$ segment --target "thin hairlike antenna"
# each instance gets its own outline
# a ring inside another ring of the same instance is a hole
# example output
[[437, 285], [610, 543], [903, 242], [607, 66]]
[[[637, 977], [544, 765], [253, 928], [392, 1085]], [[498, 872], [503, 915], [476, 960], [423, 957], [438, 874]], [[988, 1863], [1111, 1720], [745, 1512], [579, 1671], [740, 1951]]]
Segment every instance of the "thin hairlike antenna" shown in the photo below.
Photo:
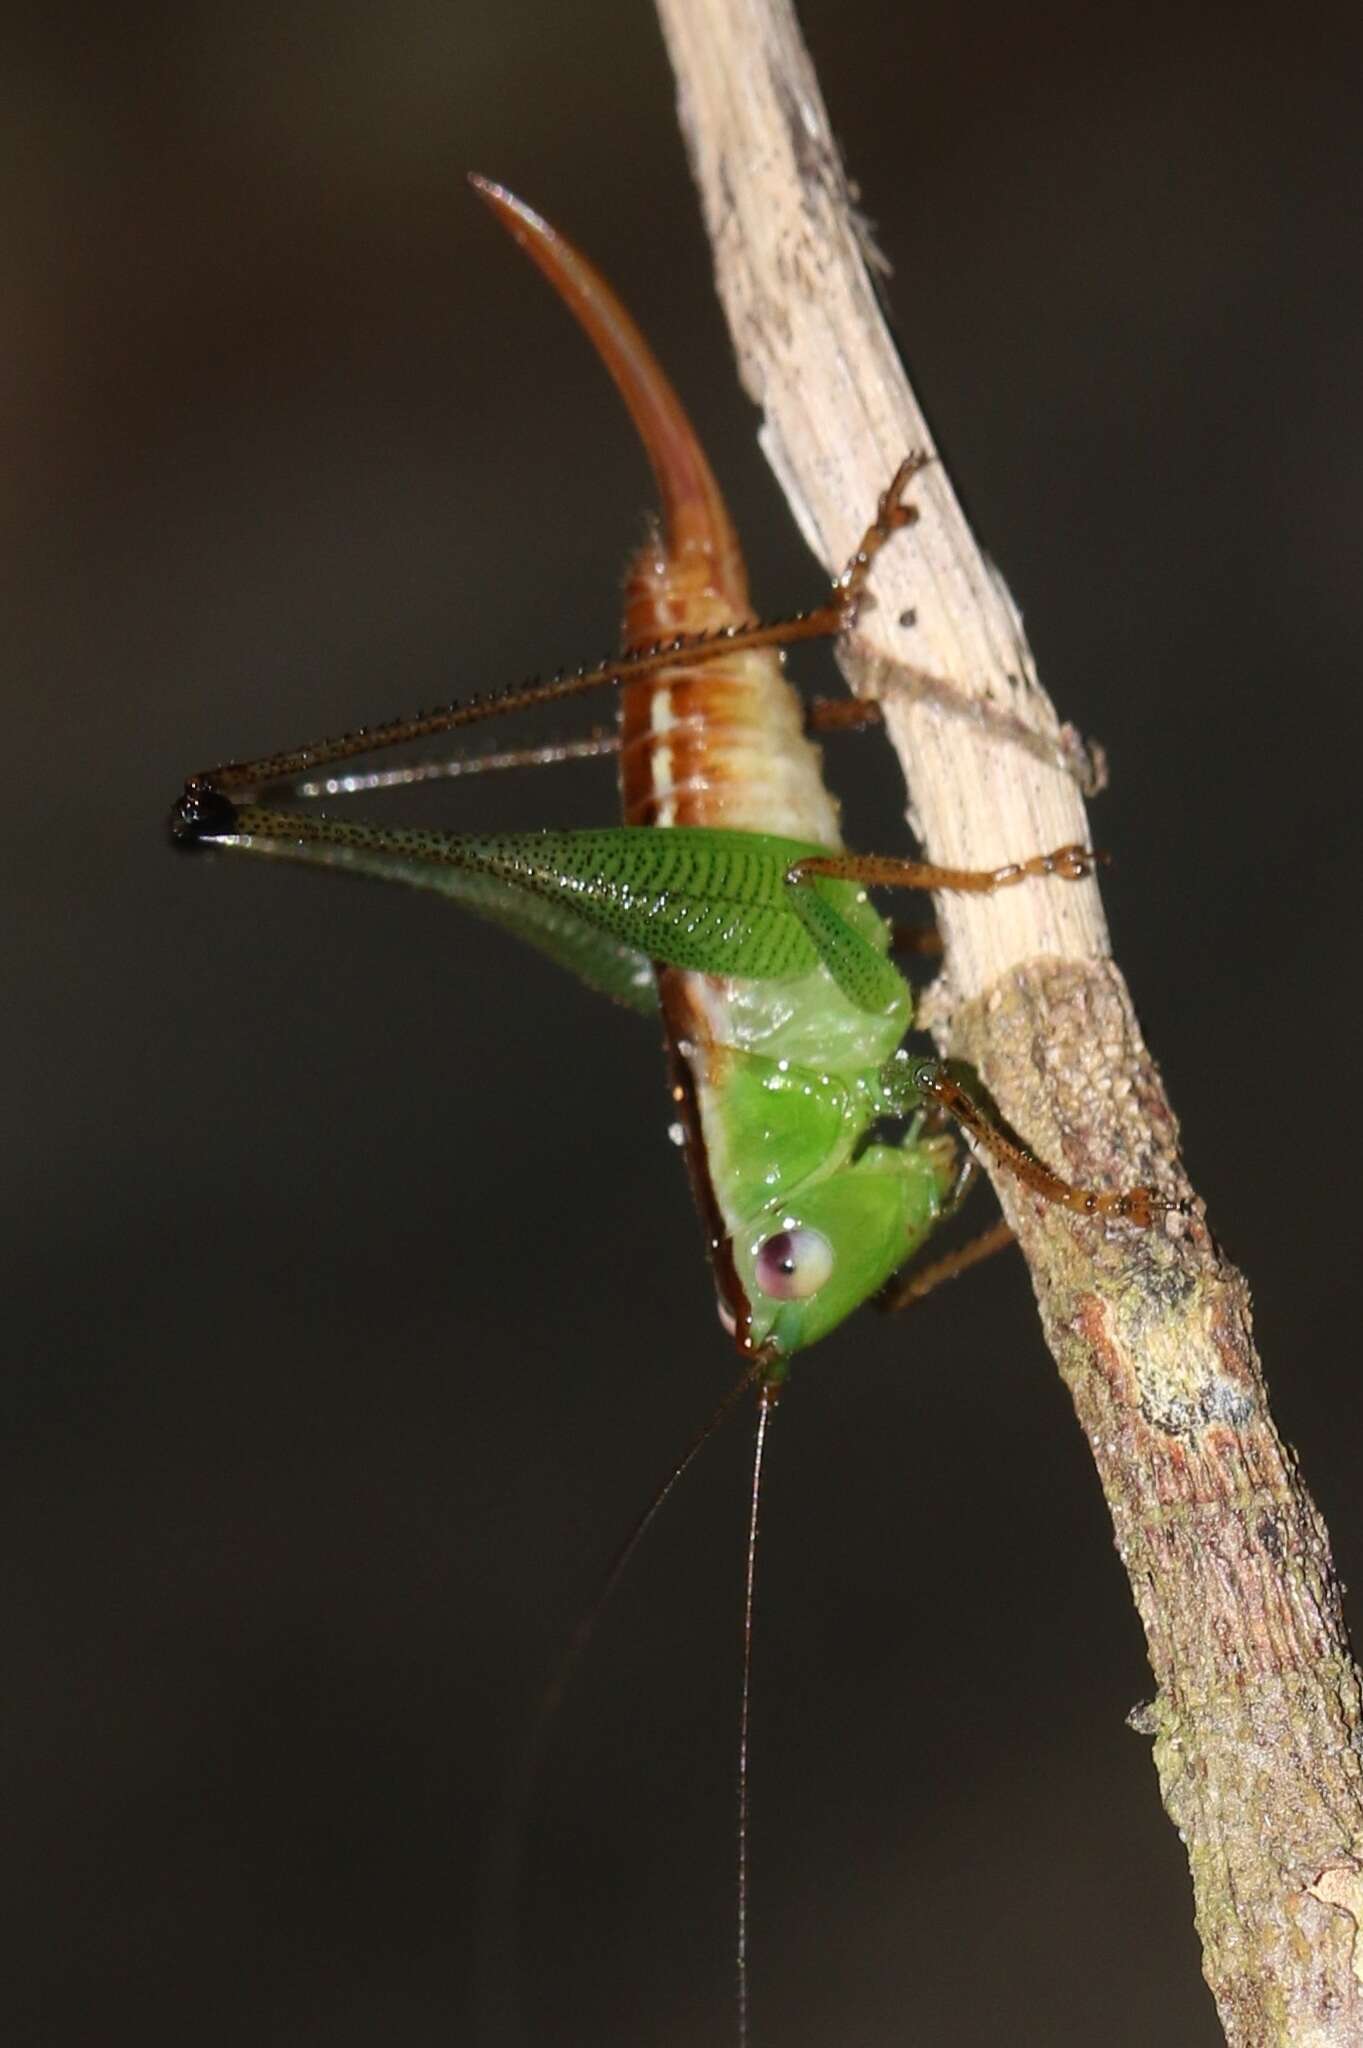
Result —
[[[507, 1793], [488, 1854], [487, 1935], [482, 1945], [486, 1966], [494, 1972], [502, 1961], [513, 1957], [518, 1945], [514, 1927], [514, 1906], [519, 1883], [526, 1819], [551, 1729], [573, 1675], [587, 1649], [603, 1613], [651, 1524], [700, 1451], [726, 1420], [743, 1395], [770, 1371], [771, 1359], [759, 1352], [749, 1363], [661, 1483], [616, 1552], [598, 1594], [574, 1627], [544, 1692]], [[496, 1987], [488, 1983], [485, 2004], [502, 2004], [515, 1993], [509, 1969], [506, 1982]], [[764, 1414], [770, 1398], [764, 1387], [761, 1395]]]
[[739, 2048], [749, 2048], [749, 1768], [754, 1596], [761, 1484], [766, 1437], [776, 1398], [775, 1388], [768, 1384], [761, 1388], [754, 1446], [746, 1558], [743, 1628], [742, 1680], [738, 1764], [737, 1875], [737, 1933], [736, 1950]]
[[650, 1525], [696, 1456], [726, 1419], [743, 1394], [769, 1367], [769, 1360], [760, 1357], [747, 1366], [656, 1491], [615, 1554], [597, 1598], [575, 1626], [542, 1699], [535, 1725], [533, 1747], [536, 1768], [543, 1740], [563, 1698], [574, 1669], [587, 1648], [604, 1611]]

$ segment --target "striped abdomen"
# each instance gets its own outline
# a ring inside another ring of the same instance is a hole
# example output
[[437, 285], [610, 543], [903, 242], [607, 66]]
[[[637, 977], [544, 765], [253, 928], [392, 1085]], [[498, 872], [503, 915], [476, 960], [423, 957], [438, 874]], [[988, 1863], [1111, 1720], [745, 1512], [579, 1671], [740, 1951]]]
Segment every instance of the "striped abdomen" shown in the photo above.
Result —
[[[713, 826], [771, 834], [834, 847], [840, 845], [836, 805], [823, 787], [818, 752], [805, 737], [801, 707], [773, 651], [759, 650], [684, 665], [626, 687], [622, 694], [620, 779], [624, 822], [637, 825]], [[626, 587], [625, 643], [633, 647], [741, 622], [748, 615], [745, 590], [739, 601], [718, 587], [716, 549], [694, 544], [680, 554], [660, 539], [637, 556]]]

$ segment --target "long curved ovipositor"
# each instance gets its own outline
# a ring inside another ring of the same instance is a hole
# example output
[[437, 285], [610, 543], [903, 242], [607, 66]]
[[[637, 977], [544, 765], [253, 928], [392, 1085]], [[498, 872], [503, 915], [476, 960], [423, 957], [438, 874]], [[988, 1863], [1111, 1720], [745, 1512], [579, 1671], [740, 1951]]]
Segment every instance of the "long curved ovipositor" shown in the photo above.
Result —
[[735, 622], [749, 615], [748, 581], [737, 536], [710, 466], [678, 398], [635, 322], [599, 272], [561, 233], [506, 188], [478, 174], [470, 174], [470, 184], [551, 284], [585, 331], [621, 393], [651, 463], [660, 496], [666, 550], [675, 559], [698, 553], [709, 565], [714, 587]]
[[[621, 694], [621, 784], [623, 813], [627, 823], [728, 827], [839, 846], [838, 809], [823, 783], [820, 755], [806, 736], [803, 706], [787, 682], [777, 649], [686, 656], [652, 675], [624, 683]], [[661, 530], [637, 554], [627, 575], [623, 641], [627, 650], [743, 625], [752, 619], [747, 576], [734, 527], [714, 475], [677, 394], [642, 334], [607, 282], [571, 242], [505, 188], [477, 176], [471, 182], [502, 225], [540, 270], [584, 330], [625, 401], [655, 475], [662, 509]]]

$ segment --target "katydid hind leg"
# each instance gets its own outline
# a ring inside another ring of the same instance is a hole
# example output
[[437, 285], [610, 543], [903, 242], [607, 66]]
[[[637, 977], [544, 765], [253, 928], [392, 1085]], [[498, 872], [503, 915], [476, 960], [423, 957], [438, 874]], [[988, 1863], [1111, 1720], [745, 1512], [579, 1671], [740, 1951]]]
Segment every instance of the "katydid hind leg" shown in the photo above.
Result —
[[598, 728], [584, 735], [550, 740], [522, 747], [477, 753], [463, 753], [410, 763], [402, 766], [301, 779], [280, 792], [289, 798], [306, 800], [334, 798], [501, 773], [543, 768], [618, 756], [620, 748], [619, 734], [611, 728]]
[[[392, 768], [355, 771], [299, 780], [279, 792], [290, 799], [323, 799], [410, 787], [431, 783], [619, 756], [621, 735], [613, 728], [598, 727], [583, 735], [563, 737], [512, 749], [498, 749], [483, 753], [462, 752]], [[810, 736], [869, 730], [883, 725], [883, 709], [877, 700], [847, 696], [842, 698], [813, 697], [805, 702], [805, 727]], [[912, 950], [936, 950], [920, 944]]]
[[750, 621], [696, 634], [678, 634], [663, 642], [608, 657], [598, 663], [398, 717], [264, 755], [226, 762], [189, 776], [172, 816], [172, 835], [184, 845], [202, 835], [202, 821], [215, 795], [244, 796], [282, 785], [323, 779], [322, 771], [340, 763], [521, 711], [660, 674], [679, 660], [693, 661], [837, 636], [852, 626], [874, 558], [894, 532], [917, 517], [914, 506], [902, 504], [902, 492], [931, 457], [920, 454], [906, 457], [880, 501], [876, 515], [821, 606], [768, 622]]
[[[485, 753], [463, 752], [391, 768], [354, 771], [328, 776], [301, 779], [279, 792], [290, 799], [323, 799], [412, 787], [435, 782], [546, 767], [619, 756], [620, 734], [613, 728], [598, 727], [585, 734], [551, 739], [517, 748], [492, 750]], [[878, 700], [848, 696], [841, 698], [816, 697], [805, 701], [805, 723], [808, 734], [822, 736], [882, 727], [884, 714]], [[920, 944], [914, 950], [936, 950]]]
[[682, 659], [690, 661], [834, 636], [844, 628], [846, 607], [835, 597], [819, 608], [769, 622], [755, 622], [692, 635], [679, 634], [659, 644], [610, 657], [599, 663], [398, 717], [264, 755], [224, 763], [190, 775], [172, 814], [172, 835], [183, 844], [195, 839], [203, 807], [214, 794], [238, 797], [321, 777], [321, 771], [340, 763], [505, 716], [662, 673]]

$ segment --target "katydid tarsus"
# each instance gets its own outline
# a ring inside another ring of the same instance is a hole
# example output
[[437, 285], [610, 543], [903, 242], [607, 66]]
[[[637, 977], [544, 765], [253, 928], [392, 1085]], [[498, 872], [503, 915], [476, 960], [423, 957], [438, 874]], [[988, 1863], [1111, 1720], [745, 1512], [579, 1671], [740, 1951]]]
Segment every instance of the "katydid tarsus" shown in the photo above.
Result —
[[[627, 586], [623, 655], [598, 666], [193, 775], [171, 818], [179, 844], [231, 846], [431, 889], [513, 930], [616, 1001], [662, 1018], [674, 1105], [709, 1246], [722, 1321], [736, 1342], [760, 1407], [748, 1530], [740, 1774], [739, 1968], [741, 2037], [746, 2039], [747, 1882], [746, 1801], [752, 1597], [762, 1445], [791, 1358], [873, 1297], [906, 1302], [1009, 1240], [1003, 1225], [918, 1276], [895, 1278], [958, 1202], [972, 1166], [949, 1129], [954, 1120], [1039, 1195], [1070, 1210], [1144, 1228], [1162, 1208], [1150, 1191], [1072, 1188], [1002, 1132], [939, 1059], [901, 1047], [912, 1020], [912, 993], [893, 961], [893, 930], [867, 898], [867, 888], [990, 891], [1039, 879], [1079, 880], [1097, 857], [1072, 845], [980, 872], [846, 853], [810, 734], [874, 715], [840, 703], [803, 709], [781, 670], [783, 647], [849, 629], [879, 550], [917, 517], [908, 493], [927, 456], [906, 458], [824, 604], [774, 624], [754, 624], [741, 552], [717, 485], [675, 394], [628, 315], [594, 269], [546, 223], [501, 188], [474, 180], [482, 196], [581, 322], [623, 395], [651, 459], [662, 500], [662, 527], [636, 558]], [[618, 757], [624, 824], [599, 830], [472, 836], [375, 826], [260, 801], [272, 787], [313, 798], [608, 751]], [[345, 767], [360, 756], [543, 704], [610, 688], [617, 694], [618, 730], [535, 749], [365, 773]]]

